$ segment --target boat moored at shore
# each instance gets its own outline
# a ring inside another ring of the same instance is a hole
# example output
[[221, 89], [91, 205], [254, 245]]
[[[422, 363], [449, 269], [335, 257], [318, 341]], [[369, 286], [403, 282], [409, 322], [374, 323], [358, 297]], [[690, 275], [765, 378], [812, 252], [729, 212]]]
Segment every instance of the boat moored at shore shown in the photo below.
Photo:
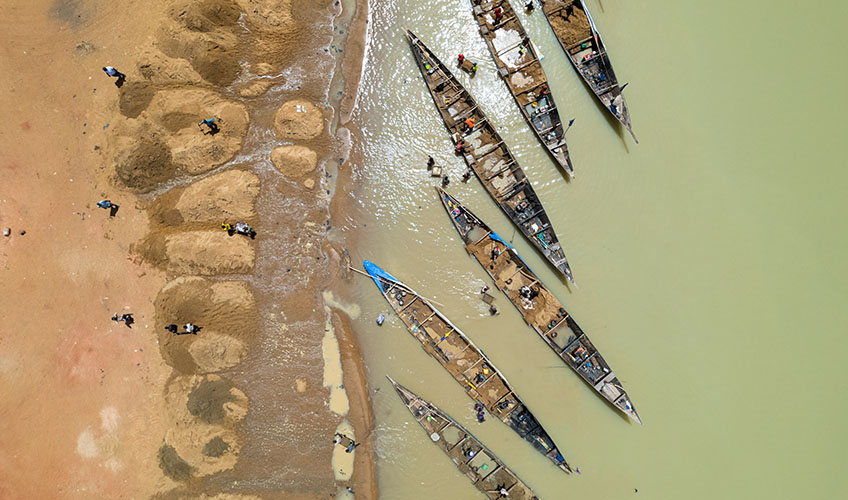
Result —
[[542, 0], [544, 14], [562, 48], [572, 65], [601, 103], [626, 129], [638, 144], [636, 137], [632, 130], [629, 111], [608, 55], [606, 48], [591, 16], [583, 0]]
[[413, 33], [407, 30], [407, 35], [416, 61], [430, 93], [456, 147], [456, 152], [462, 155], [468, 166], [476, 175], [492, 198], [522, 233], [568, 281], [573, 281], [572, 272], [558, 238], [543, 206], [529, 180], [501, 137], [472, 97], [447, 68]]
[[617, 409], [638, 423], [642, 423], [627, 393], [602, 355], [552, 292], [519, 256], [516, 250], [455, 198], [442, 189], [437, 187], [442, 204], [460, 235], [469, 254], [475, 258], [519, 312], [525, 321], [561, 359], [597, 392]]
[[482, 404], [490, 414], [506, 424], [548, 458], [563, 471], [571, 473], [571, 469], [549, 435], [515, 392], [506, 379], [481, 350], [433, 306], [430, 301], [407, 286], [376, 265], [366, 260], [363, 266], [385, 298], [409, 331], [421, 344], [422, 349], [439, 362], [461, 386], [473, 400]]
[[453, 461], [459, 471], [468, 477], [473, 483], [475, 487], [490, 499], [531, 500], [539, 500], [530, 488], [493, 453], [465, 428], [444, 412], [387, 376], [394, 389], [409, 411], [435, 444]]
[[472, 0], [473, 14], [479, 26], [479, 30], [487, 45], [502, 78], [524, 117], [537, 137], [558, 164], [570, 177], [575, 177], [565, 137], [565, 132], [559, 112], [549, 87], [547, 78], [536, 50], [518, 18], [507, 0]]

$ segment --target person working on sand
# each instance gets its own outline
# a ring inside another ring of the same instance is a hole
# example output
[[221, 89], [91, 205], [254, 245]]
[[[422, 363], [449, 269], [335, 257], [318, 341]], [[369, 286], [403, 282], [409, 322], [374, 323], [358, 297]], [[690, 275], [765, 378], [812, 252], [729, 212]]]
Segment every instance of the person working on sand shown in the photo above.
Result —
[[[216, 122], [214, 117], [208, 118], [203, 120], [198, 124], [202, 131], [204, 135], [213, 135], [219, 132], [220, 130]], [[207, 125], [208, 131], [203, 130], [203, 125]]]
[[124, 322], [129, 329], [131, 326], [134, 321], [132, 313], [124, 313], [119, 315], [119, 313], [115, 313], [112, 318], [113, 321], [118, 322]]
[[110, 216], [114, 217], [119, 207], [118, 205], [113, 203], [109, 200], [102, 200], [97, 203], [97, 207], [104, 209], [110, 210]]
[[163, 328], [167, 331], [174, 334], [177, 334], [178, 330], [178, 326], [175, 324], [170, 324]]
[[443, 187], [447, 187], [449, 185], [450, 181], [449, 177], [446, 173], [442, 179], [442, 185]]
[[126, 79], [126, 75], [120, 72], [113, 67], [107, 66], [102, 68], [105, 73], [109, 76], [113, 77], [117, 77], [116, 83], [115, 81], [116, 86], [121, 87]]
[[199, 328], [195, 325], [191, 323], [187, 323], [184, 327], [185, 329], [185, 333], [188, 334], [195, 334], [195, 336]]
[[430, 156], [428, 157], [427, 166], [427, 170], [431, 170], [433, 167], [435, 163], [435, 162], [432, 156]]
[[468, 182], [469, 178], [470, 179], [472, 172], [470, 169], [468, 170], [466, 170], [462, 177], [462, 182]]

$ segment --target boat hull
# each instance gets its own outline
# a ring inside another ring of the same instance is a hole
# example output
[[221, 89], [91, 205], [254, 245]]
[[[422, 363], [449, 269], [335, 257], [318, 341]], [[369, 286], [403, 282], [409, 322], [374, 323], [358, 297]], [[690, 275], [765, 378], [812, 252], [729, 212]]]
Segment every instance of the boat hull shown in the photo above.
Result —
[[[615, 408], [637, 422], [642, 423], [629, 396], [607, 362], [589, 338], [552, 292], [520, 257], [515, 248], [507, 243], [467, 208], [441, 188], [436, 188], [443, 206], [451, 218], [453, 225], [463, 239], [467, 252], [475, 258], [494, 282], [496, 287], [504, 293], [525, 321], [566, 364]], [[495, 247], [499, 250], [497, 257], [493, 259]]]
[[457, 148], [468, 166], [476, 175], [492, 198], [522, 233], [567, 280], [573, 281], [572, 272], [562, 247], [544, 208], [524, 172], [494, 127], [472, 97], [447, 68], [412, 32], [406, 31], [413, 54], [430, 93]]
[[629, 111], [603, 41], [583, 0], [544, 0], [542, 10], [562, 49], [574, 68], [602, 105], [615, 119], [619, 121], [638, 143], [632, 129]]
[[422, 349], [442, 365], [473, 401], [483, 404], [491, 415], [506, 424], [562, 470], [570, 473], [571, 469], [549, 435], [515, 392], [503, 374], [498, 370], [481, 350], [422, 296], [371, 262], [365, 261], [364, 266], [387, 301], [413, 337], [420, 342]]
[[510, 500], [539, 500], [532, 490], [493, 453], [465, 428], [444, 412], [387, 376], [394, 389], [409, 411], [434, 443], [449, 457], [460, 472], [467, 476], [478, 490], [490, 499], [505, 498], [501, 493], [501, 487], [506, 491]]
[[[574, 177], [574, 172], [565, 137], [565, 131], [555, 102], [548, 85], [548, 81], [535, 48], [508, 1], [496, 2], [490, 0], [482, 1], [474, 0], [472, 4], [472, 10], [481, 34], [498, 69], [499, 74], [513, 97], [520, 111], [538, 139], [556, 162], [569, 176]], [[496, 7], [502, 9], [502, 17], [500, 22], [495, 14]]]

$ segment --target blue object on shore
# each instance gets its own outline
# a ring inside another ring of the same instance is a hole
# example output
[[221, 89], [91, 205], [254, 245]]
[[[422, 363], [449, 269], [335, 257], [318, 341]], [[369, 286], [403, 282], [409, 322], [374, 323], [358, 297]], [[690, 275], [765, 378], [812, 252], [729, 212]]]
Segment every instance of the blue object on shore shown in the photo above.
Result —
[[384, 322], [385, 318], [383, 314], [379, 314], [376, 321], [378, 325], [378, 326], [382, 326], [382, 325]]

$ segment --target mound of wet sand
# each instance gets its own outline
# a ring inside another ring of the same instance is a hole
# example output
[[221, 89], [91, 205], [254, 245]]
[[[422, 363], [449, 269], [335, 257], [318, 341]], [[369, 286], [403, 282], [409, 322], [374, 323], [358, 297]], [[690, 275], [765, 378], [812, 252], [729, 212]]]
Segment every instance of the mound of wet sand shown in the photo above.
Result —
[[[154, 302], [157, 321], [155, 328], [158, 335], [160, 352], [167, 363], [181, 373], [212, 372], [232, 367], [240, 362], [245, 353], [245, 344], [258, 328], [255, 299], [248, 283], [240, 281], [215, 281], [199, 277], [181, 277], [170, 282], [161, 289]], [[196, 335], [174, 335], [163, 328], [169, 324], [183, 325], [188, 322], [201, 326], [201, 331]]]
[[166, 433], [163, 444], [159, 451], [159, 466], [167, 476], [178, 481], [184, 481], [194, 477], [201, 477], [232, 468], [236, 462], [241, 446], [241, 440], [233, 430], [235, 425], [246, 415], [248, 404], [246, 396], [224, 379], [216, 375], [198, 376], [174, 377], [167, 387], [165, 395], [167, 413], [172, 426]]
[[181, 84], [195, 85], [203, 83], [203, 79], [187, 60], [169, 57], [152, 47], [144, 47], [137, 52], [137, 66], [138, 72], [147, 83], [161, 85]]
[[116, 178], [128, 189], [138, 192], [147, 192], [151, 190], [157, 185], [173, 176], [176, 172], [177, 168], [169, 147], [161, 135], [148, 128], [137, 130], [137, 134], [134, 141], [122, 141], [134, 143], [123, 148], [115, 148], [120, 151], [114, 159]]
[[238, 92], [241, 97], [257, 97], [263, 94], [273, 85], [272, 81], [265, 79], [260, 80], [256, 80], [239, 88]]
[[258, 61], [266, 63], [270, 61], [280, 61], [292, 51], [305, 42], [304, 37], [308, 35], [299, 22], [295, 21], [292, 14], [292, 0], [236, 0], [244, 14], [243, 20], [247, 27], [254, 36], [251, 41], [250, 51], [244, 55], [252, 62]]
[[225, 231], [219, 229], [212, 231], [156, 232], [148, 234], [146, 238], [132, 246], [131, 250], [149, 263], [172, 274], [185, 275], [205, 275], [244, 274], [252, 272], [254, 267], [255, 251], [249, 239], [241, 235], [229, 236]]
[[228, 170], [196, 182], [185, 188], [175, 188], [156, 199], [149, 209], [151, 220], [158, 224], [172, 226], [184, 224], [232, 222], [237, 221], [251, 222], [256, 218], [255, 201], [260, 189], [259, 177], [249, 171], [237, 170]]
[[197, 339], [189, 345], [188, 351], [197, 367], [196, 373], [209, 373], [221, 371], [232, 367], [238, 364], [244, 356], [246, 348], [244, 343], [227, 335], [221, 335], [205, 329]]
[[[117, 151], [114, 161], [117, 178], [120, 184], [137, 192], [149, 192], [180, 171], [194, 175], [206, 172], [232, 159], [241, 146], [248, 127], [249, 118], [244, 106], [224, 99], [214, 91], [186, 88], [171, 88], [154, 92], [156, 85], [141, 83], [127, 83], [122, 91], [119, 106], [122, 113], [129, 119], [116, 124], [115, 132], [110, 138], [109, 151]], [[204, 134], [198, 125], [202, 119], [215, 117], [221, 130], [215, 135]]]
[[239, 58], [239, 42], [237, 32], [241, 30], [238, 24], [240, 10], [233, 0], [176, 0], [168, 11], [171, 21], [161, 26], [157, 34], [158, 48], [169, 57], [185, 59], [202, 78], [215, 85], [226, 86], [233, 82], [240, 73]]
[[[147, 116], [151, 122], [167, 132], [164, 136], [172, 154], [174, 163], [185, 172], [194, 175], [205, 172], [231, 159], [240, 148], [248, 127], [249, 120], [247, 112], [242, 105], [224, 99], [214, 92], [200, 89], [167, 89], [155, 93], [146, 111]], [[203, 134], [198, 125], [202, 119], [214, 117], [221, 131], [213, 135]]]
[[275, 168], [287, 178], [295, 180], [301, 178], [315, 169], [317, 165], [317, 153], [307, 147], [295, 145], [286, 145], [275, 148], [271, 153], [271, 160]]
[[276, 131], [279, 136], [286, 139], [301, 140], [307, 140], [312, 139], [320, 135], [324, 129], [324, 119], [323, 110], [308, 101], [297, 99], [285, 103], [279, 108], [274, 117], [274, 126]]

